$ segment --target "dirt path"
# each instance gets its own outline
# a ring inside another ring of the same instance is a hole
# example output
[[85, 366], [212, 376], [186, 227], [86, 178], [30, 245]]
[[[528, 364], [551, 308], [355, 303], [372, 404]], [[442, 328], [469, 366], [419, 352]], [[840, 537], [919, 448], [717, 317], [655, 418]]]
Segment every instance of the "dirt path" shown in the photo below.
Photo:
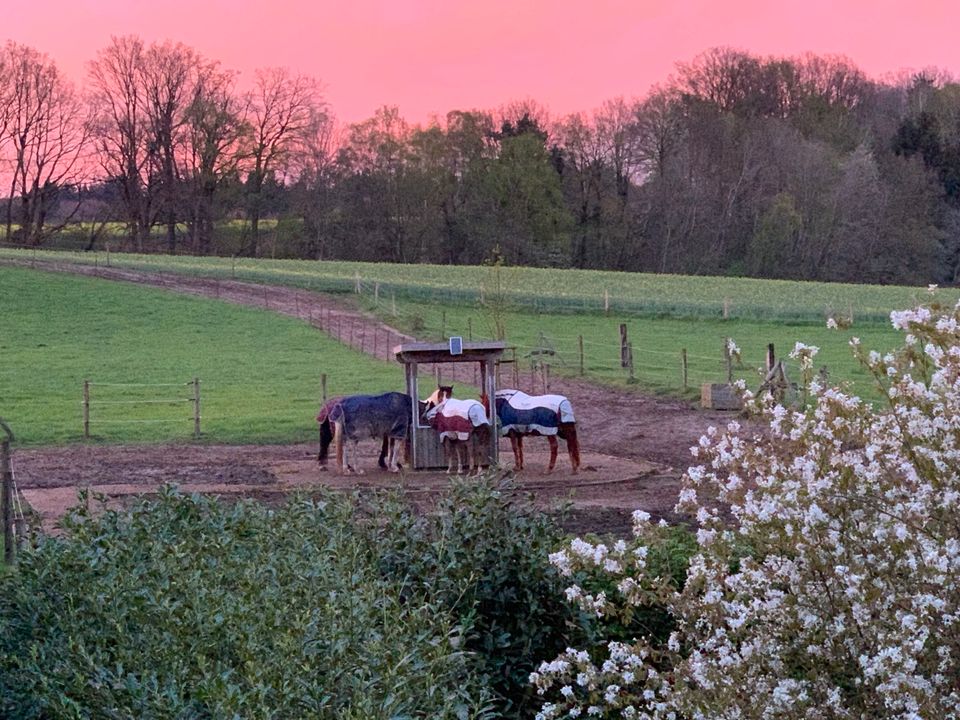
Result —
[[[571, 529], [625, 531], [629, 524], [629, 510], [640, 507], [659, 517], [671, 517], [679, 486], [679, 476], [690, 460], [689, 450], [708, 426], [728, 423], [730, 414], [697, 410], [685, 402], [595, 385], [585, 381], [556, 377], [551, 380], [550, 391], [568, 396], [576, 409], [586, 471], [576, 477], [561, 469], [546, 482], [529, 471], [519, 478], [520, 486], [532, 490], [542, 505], [572, 499]], [[377, 473], [347, 480], [318, 472], [311, 446], [240, 446], [179, 445], [166, 447], [92, 446], [17, 451], [18, 486], [49, 524], [63, 512], [77, 487], [90, 486], [116, 498], [138, 491], [149, 492], [165, 481], [220, 493], [231, 492], [257, 496], [322, 482], [335, 487], [363, 487], [370, 483], [395, 486], [396, 476]], [[103, 267], [37, 262], [35, 268], [161, 287], [167, 290], [253, 306], [302, 319], [357, 349], [385, 360], [393, 360], [392, 347], [414, 339], [340, 298], [291, 288]], [[435, 473], [408, 475], [405, 483], [438, 492], [446, 479]], [[457, 382], [475, 384], [471, 367], [443, 366], [443, 377]], [[372, 445], [366, 455], [374, 464], [375, 451]], [[568, 467], [561, 453], [560, 468]]]

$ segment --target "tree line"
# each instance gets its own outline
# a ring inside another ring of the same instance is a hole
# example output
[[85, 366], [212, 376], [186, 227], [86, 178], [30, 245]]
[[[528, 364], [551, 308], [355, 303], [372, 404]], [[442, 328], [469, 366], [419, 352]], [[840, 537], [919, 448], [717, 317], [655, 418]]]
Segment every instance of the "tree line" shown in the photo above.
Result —
[[882, 81], [870, 79], [848, 59], [834, 56], [762, 57], [729, 48], [713, 48], [684, 64], [641, 99], [613, 98], [594, 111], [555, 118], [532, 99], [490, 110], [454, 110], [425, 124], [410, 124], [396, 108], [384, 107], [362, 123], [338, 124], [315, 79], [276, 67], [258, 71], [242, 92], [236, 74], [179, 42], [147, 43], [131, 35], [114, 39], [91, 60], [83, 88], [73, 86], [46, 55], [11, 41], [0, 52], [0, 161], [6, 242], [49, 247], [82, 233], [86, 248], [105, 241], [136, 251], [476, 264], [497, 255], [507, 263], [654, 272], [895, 283], [955, 282], [960, 274], [960, 84], [947, 73], [930, 69]]

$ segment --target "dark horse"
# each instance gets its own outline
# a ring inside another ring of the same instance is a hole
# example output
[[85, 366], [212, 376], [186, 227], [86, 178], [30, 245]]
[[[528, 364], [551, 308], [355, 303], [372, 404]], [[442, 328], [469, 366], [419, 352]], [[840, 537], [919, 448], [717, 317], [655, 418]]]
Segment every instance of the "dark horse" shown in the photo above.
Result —
[[580, 452], [572, 406], [566, 397], [559, 395], [530, 396], [518, 390], [508, 389], [497, 391], [495, 399], [496, 410], [501, 426], [501, 435], [510, 438], [517, 470], [523, 470], [523, 437], [530, 435], [545, 435], [550, 445], [550, 459], [547, 472], [551, 472], [555, 467], [558, 454], [558, 436], [566, 442], [573, 473], [577, 473], [580, 465]]
[[[317, 461], [325, 468], [331, 441], [335, 446], [338, 469], [341, 474], [345, 471], [357, 471], [355, 457], [352, 466], [343, 440], [352, 440], [354, 456], [358, 441], [366, 436], [382, 439], [381, 451], [378, 463], [381, 468], [397, 471], [400, 467], [398, 457], [407, 440], [411, 416], [411, 400], [405, 393], [391, 392], [380, 395], [356, 395], [331, 399], [321, 407], [317, 419], [320, 424], [320, 447]], [[389, 463], [385, 462], [389, 453]]]
[[[378, 467], [396, 472], [400, 468], [399, 457], [402, 448], [406, 461], [408, 435], [411, 418], [411, 402], [408, 395], [396, 391], [379, 395], [355, 395], [330, 399], [322, 406], [318, 414], [320, 447], [317, 462], [325, 469], [331, 442], [335, 445], [338, 468], [340, 472], [358, 471], [355, 457], [352, 464], [344, 460], [345, 450], [344, 439], [352, 440], [355, 454], [357, 442], [364, 437], [382, 438], [381, 450], [378, 460]], [[452, 386], [441, 386], [433, 397], [449, 397], [452, 392]], [[421, 401], [419, 410], [422, 417], [429, 404]]]

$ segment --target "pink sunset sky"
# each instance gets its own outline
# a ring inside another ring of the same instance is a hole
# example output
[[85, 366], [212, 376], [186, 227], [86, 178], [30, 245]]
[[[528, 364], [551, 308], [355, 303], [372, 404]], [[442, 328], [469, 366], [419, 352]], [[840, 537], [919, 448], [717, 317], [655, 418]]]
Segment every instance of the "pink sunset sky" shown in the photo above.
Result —
[[320, 79], [334, 114], [345, 123], [366, 119], [381, 105], [397, 105], [405, 119], [420, 123], [453, 109], [491, 109], [512, 100], [533, 98], [556, 115], [591, 110], [614, 96], [643, 97], [654, 83], [665, 81], [677, 62], [688, 61], [711, 46], [729, 46], [761, 55], [842, 54], [874, 78], [931, 65], [960, 76], [960, 6], [956, 0], [815, 0], [780, 2], [773, 0], [633, 0], [488, 0], [484, 2], [377, 0], [309, 1], [285, 0], [30, 0], [6, 5], [0, 36], [48, 53], [75, 81], [84, 81], [86, 63], [116, 35], [135, 34], [148, 41], [177, 40], [249, 78], [258, 67], [283, 66]]

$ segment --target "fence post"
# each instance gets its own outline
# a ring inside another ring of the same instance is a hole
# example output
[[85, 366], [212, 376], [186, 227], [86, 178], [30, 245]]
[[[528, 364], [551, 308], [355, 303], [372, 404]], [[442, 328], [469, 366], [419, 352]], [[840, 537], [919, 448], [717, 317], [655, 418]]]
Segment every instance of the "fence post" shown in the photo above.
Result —
[[471, 341], [473, 340], [472, 335], [472, 316], [468, 316], [468, 340]]
[[579, 357], [579, 364], [580, 376], [583, 376], [585, 373], [584, 358], [584, 343], [582, 335], [578, 335]]
[[733, 372], [733, 368], [732, 357], [729, 346], [730, 338], [726, 338], [724, 344], [724, 355], [727, 371], [727, 382], [732, 384]]
[[355, 294], [361, 294], [361, 280], [360, 273], [356, 271], [355, 278]]
[[518, 366], [517, 359], [516, 347], [512, 347], [512, 357], [513, 379], [513, 387], [519, 390], [519, 370]]
[[374, 297], [375, 307], [379, 307], [379, 291], [380, 285], [377, 281], [374, 286]]
[[729, 319], [730, 302], [729, 298], [724, 298], [723, 305], [723, 319]]
[[683, 348], [681, 352], [682, 386], [685, 392], [688, 388], [688, 368], [687, 349]]
[[620, 340], [621, 367], [626, 368], [628, 365], [628, 346], [627, 326], [624, 322], [619, 325]]
[[550, 380], [550, 367], [549, 363], [544, 363], [542, 367], [543, 371], [543, 378], [544, 394], [549, 394]]
[[396, 302], [395, 295], [395, 291], [391, 291], [391, 300], [392, 316], [396, 317], [398, 313], [397, 312]]
[[199, 439], [201, 434], [201, 427], [200, 423], [201, 419], [200, 381], [198, 377], [194, 377], [192, 382], [193, 386], [194, 421], [194, 435], [195, 439]]
[[609, 314], [609, 292], [606, 288], [604, 291], [604, 310], [605, 314]]
[[775, 364], [775, 347], [773, 343], [769, 343], [767, 347], [766, 362], [766, 369], [768, 373], [772, 370]]
[[321, 406], [326, 405], [327, 395], [327, 373], [321, 373]]
[[10, 442], [14, 437], [7, 424], [0, 419], [0, 425], [7, 435], [0, 443], [0, 481], [2, 481], [2, 510], [4, 537], [4, 562], [8, 565], [12, 565], [15, 559], [16, 543], [14, 536], [13, 503], [13, 482], [10, 464]]
[[445, 309], [442, 312], [441, 331], [440, 338], [442, 342], [445, 338], [446, 314]]
[[83, 427], [84, 439], [89, 439], [90, 435], [89, 431], [90, 419], [89, 413], [90, 411], [90, 405], [89, 380], [85, 379], [83, 383], [82, 410], [83, 408]]

